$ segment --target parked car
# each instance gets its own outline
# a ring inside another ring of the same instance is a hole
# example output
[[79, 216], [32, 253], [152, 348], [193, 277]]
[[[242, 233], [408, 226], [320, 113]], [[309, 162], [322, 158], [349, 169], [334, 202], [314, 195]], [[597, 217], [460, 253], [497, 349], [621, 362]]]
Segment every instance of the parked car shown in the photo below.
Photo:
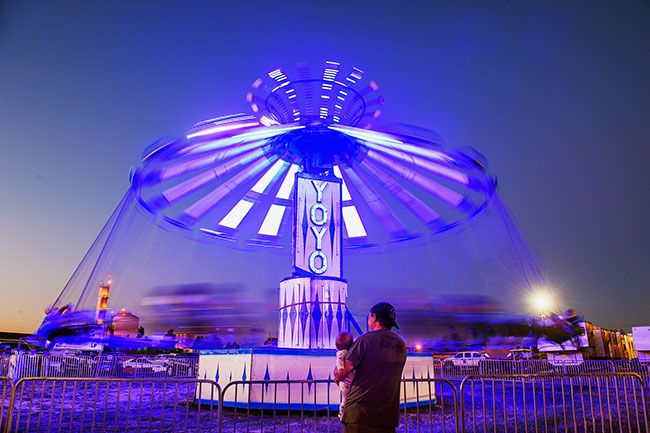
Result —
[[478, 366], [480, 360], [485, 359], [490, 357], [486, 354], [482, 353], [473, 351], [466, 351], [464, 352], [459, 352], [455, 355], [453, 357], [447, 358], [443, 361], [447, 365], [452, 365], [456, 367], [474, 367]]
[[162, 373], [167, 372], [167, 367], [163, 364], [155, 362], [150, 359], [142, 357], [137, 358], [133, 358], [123, 362], [122, 367], [122, 371], [126, 374], [158, 373]]
[[174, 359], [170, 361], [169, 365], [172, 369], [174, 376], [185, 377], [191, 377], [195, 376], [197, 364], [191, 359], [180, 359]]
[[168, 354], [164, 355], [158, 355], [151, 360], [152, 362], [166, 367], [168, 375], [179, 377], [194, 377], [198, 359], [199, 358], [195, 358], [183, 356], [178, 356], [174, 354]]

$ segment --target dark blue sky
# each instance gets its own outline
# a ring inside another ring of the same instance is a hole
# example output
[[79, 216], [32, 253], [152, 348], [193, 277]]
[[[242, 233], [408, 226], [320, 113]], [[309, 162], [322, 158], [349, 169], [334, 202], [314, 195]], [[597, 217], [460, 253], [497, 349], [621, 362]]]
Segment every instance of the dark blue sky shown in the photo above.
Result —
[[474, 146], [486, 155], [499, 181], [501, 194], [527, 240], [542, 259], [541, 265], [562, 303], [575, 306], [597, 324], [620, 328], [648, 324], [650, 261], [649, 199], [650, 119], [650, 6], [647, 2], [423, 2], [419, 4], [364, 2], [249, 2], [239, 5], [222, 2], [42, 2], [0, 1], [0, 292], [0, 329], [33, 330], [41, 318], [42, 309], [54, 299], [126, 189], [129, 171], [145, 146], [163, 134], [179, 135], [197, 120], [248, 109], [243, 97], [253, 79], [275, 66], [332, 59], [359, 65], [383, 87], [385, 120], [402, 121], [434, 129], [452, 146]]

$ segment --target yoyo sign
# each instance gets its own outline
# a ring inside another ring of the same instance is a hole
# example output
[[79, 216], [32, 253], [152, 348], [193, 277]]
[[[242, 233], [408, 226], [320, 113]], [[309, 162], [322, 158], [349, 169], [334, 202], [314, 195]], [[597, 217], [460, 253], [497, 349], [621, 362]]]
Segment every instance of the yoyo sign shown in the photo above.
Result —
[[341, 211], [340, 203], [341, 191], [341, 182], [334, 179], [319, 177], [303, 173], [299, 173], [296, 177], [295, 201], [295, 223], [293, 248], [294, 256], [294, 271], [297, 274], [332, 277], [341, 277], [341, 235], [340, 231]]

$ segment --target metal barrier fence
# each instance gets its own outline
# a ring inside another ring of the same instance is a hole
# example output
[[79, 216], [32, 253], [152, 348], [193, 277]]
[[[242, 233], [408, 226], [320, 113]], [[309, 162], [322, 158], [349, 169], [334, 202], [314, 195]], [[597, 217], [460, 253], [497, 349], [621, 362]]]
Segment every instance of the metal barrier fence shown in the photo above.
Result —
[[0, 364], [2, 368], [0, 376], [6, 376], [16, 380], [25, 377], [128, 377], [150, 378], [165, 377], [182, 377], [195, 378], [198, 370], [198, 356], [157, 356], [118, 354], [81, 354], [77, 355], [52, 353], [46, 354], [41, 353], [33, 354], [26, 352], [21, 352], [2, 357]]
[[485, 359], [480, 362], [478, 366], [479, 374], [487, 375], [502, 374], [574, 374], [597, 373], [607, 373], [614, 372], [614, 367], [612, 361], [606, 360], [585, 360], [578, 362], [571, 361], [564, 363], [558, 362], [554, 363], [544, 360], [522, 360], [518, 361], [490, 359]]
[[5, 426], [10, 406], [10, 399], [12, 394], [13, 388], [13, 384], [11, 380], [7, 377], [0, 377], [0, 432], [4, 432], [3, 427]]
[[470, 375], [462, 381], [460, 389], [462, 432], [541, 432], [648, 432], [647, 405], [642, 378], [635, 373], [591, 373], [587, 374], [547, 374], [476, 376]]
[[[9, 355], [0, 355], [0, 377], [7, 376], [17, 380], [22, 377], [181, 377], [195, 378], [198, 370], [198, 355], [166, 356], [136, 355], [121, 354], [77, 355], [50, 353], [31, 354], [27, 352]], [[650, 363], [642, 363], [637, 360], [586, 360], [578, 362], [571, 361], [564, 364], [558, 363], [553, 364], [546, 360], [527, 360], [481, 359], [480, 361], [474, 360], [472, 364], [456, 364], [451, 360], [433, 360], [434, 377], [455, 380], [461, 380], [468, 375], [523, 374], [570, 374], [624, 372], [638, 373], [643, 379], [646, 386], [650, 386]]]
[[[209, 380], [113, 378], [92, 379], [88, 378], [23, 378], [16, 383], [11, 398], [4, 433], [33, 432], [115, 432], [144, 431], [209, 432], [219, 430], [219, 398], [221, 391], [217, 383]], [[214, 397], [214, 402], [197, 405], [195, 396], [206, 391]]]
[[[403, 379], [402, 383], [404, 388], [411, 386], [415, 388], [414, 395], [418, 396], [415, 405], [409, 405], [405, 398], [406, 390], [402, 389], [402, 416], [397, 431], [402, 432], [450, 432], [460, 432], [461, 426], [458, 389], [454, 383], [446, 379], [432, 378], [434, 379]], [[425, 387], [427, 399], [421, 402], [418, 388]]]
[[[239, 381], [230, 383], [222, 389], [214, 381], [193, 379], [87, 378], [23, 378], [14, 384], [7, 378], [0, 378], [1, 394], [0, 433], [37, 432], [162, 432], [167, 431], [232, 433], [239, 432], [339, 432], [341, 427], [337, 415], [340, 399], [339, 389], [332, 380]], [[458, 387], [448, 379], [403, 379], [400, 391], [400, 420], [397, 432], [545, 432], [648, 432], [648, 406], [641, 377], [634, 373], [593, 373], [582, 374], [470, 375]]]
[[272, 381], [241, 381], [231, 382], [222, 389], [222, 419], [220, 432], [257, 431], [280, 431], [293, 432], [297, 431], [322, 432], [339, 431], [337, 413], [340, 400], [338, 389], [332, 380], [276, 380]]
[[617, 360], [611, 361], [613, 369], [612, 372], [623, 373], [633, 373], [637, 374], [642, 378], [644, 383], [646, 387], [646, 396], [650, 390], [650, 363], [644, 363], [640, 362], [636, 359], [632, 360]]
[[[331, 380], [297, 380], [241, 381], [231, 382], [223, 388], [222, 399], [222, 421], [220, 426], [223, 433], [284, 431], [289, 432], [339, 432], [341, 428], [338, 414], [341, 398], [338, 386]], [[397, 432], [458, 432], [460, 427], [457, 387], [450, 381], [443, 379], [403, 379], [400, 394], [400, 422]]]
[[519, 360], [515, 361], [502, 359], [482, 359], [471, 364], [454, 364], [453, 360], [433, 361], [434, 369], [436, 377], [454, 380], [460, 380], [469, 375], [553, 374], [580, 374], [628, 372], [640, 375], [647, 387], [650, 383], [650, 363], [641, 363], [637, 360], [585, 360], [577, 362], [571, 361], [564, 363], [552, 363], [546, 360]]

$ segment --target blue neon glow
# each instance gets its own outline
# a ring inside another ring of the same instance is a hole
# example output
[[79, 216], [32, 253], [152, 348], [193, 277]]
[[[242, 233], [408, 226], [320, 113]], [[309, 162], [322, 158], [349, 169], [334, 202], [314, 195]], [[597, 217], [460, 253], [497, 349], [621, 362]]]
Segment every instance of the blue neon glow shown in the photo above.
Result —
[[[364, 72], [358, 68], [345, 68], [333, 62], [327, 64], [316, 79], [308, 79], [277, 69], [254, 81], [245, 96], [255, 116], [240, 114], [212, 118], [199, 122], [190, 129], [187, 142], [176, 142], [153, 153], [144, 164], [154, 170], [150, 174], [136, 173], [135, 179], [154, 179], [153, 184], [143, 184], [141, 189], [149, 191], [140, 199], [147, 210], [164, 214], [165, 221], [196, 231], [200, 228], [216, 231], [211, 236], [225, 236], [237, 239], [245, 233], [263, 237], [267, 245], [282, 237], [282, 221], [291, 210], [296, 172], [306, 170], [311, 150], [299, 143], [302, 137], [320, 136], [327, 152], [321, 155], [322, 163], [341, 179], [341, 210], [347, 238], [364, 238], [364, 245], [380, 244], [376, 237], [402, 237], [408, 230], [406, 221], [420, 221], [424, 226], [414, 231], [426, 232], [436, 228], [427, 224], [442, 221], [448, 226], [457, 227], [484, 208], [491, 195], [491, 182], [482, 171], [470, 162], [458, 159], [439, 144], [393, 131], [377, 131], [365, 126], [380, 115], [380, 98], [374, 93], [380, 88], [375, 81], [364, 80]], [[223, 235], [216, 225], [229, 229]], [[240, 195], [235, 202], [230, 196], [234, 194]], [[269, 101], [276, 105], [269, 110]]]

